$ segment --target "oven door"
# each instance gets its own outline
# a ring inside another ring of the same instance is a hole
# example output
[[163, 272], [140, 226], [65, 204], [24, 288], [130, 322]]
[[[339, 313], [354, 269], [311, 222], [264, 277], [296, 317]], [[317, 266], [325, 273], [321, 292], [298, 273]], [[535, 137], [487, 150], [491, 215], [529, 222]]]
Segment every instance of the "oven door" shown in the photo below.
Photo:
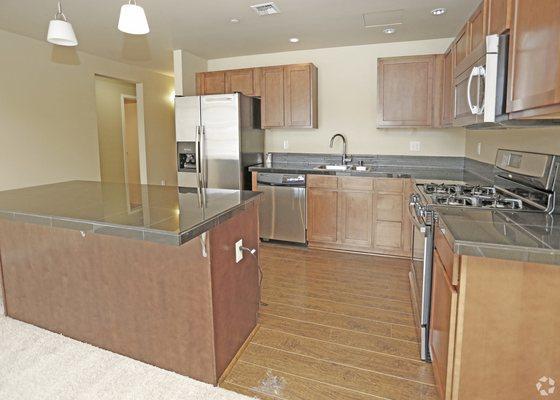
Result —
[[419, 327], [421, 342], [421, 359], [425, 361], [430, 361], [428, 343], [429, 326], [430, 318], [432, 270], [433, 242], [433, 231], [432, 226], [426, 224], [417, 214], [417, 206], [412, 201], [409, 210], [409, 216], [413, 224], [412, 242], [413, 246], [412, 251], [410, 276], [412, 297]]

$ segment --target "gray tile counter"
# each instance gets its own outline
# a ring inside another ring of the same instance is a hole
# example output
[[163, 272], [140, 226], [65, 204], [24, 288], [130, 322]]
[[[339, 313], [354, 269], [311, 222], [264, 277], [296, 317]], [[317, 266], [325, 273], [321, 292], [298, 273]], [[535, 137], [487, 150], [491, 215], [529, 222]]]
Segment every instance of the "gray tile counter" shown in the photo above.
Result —
[[557, 216], [531, 212], [513, 212], [462, 208], [436, 207], [439, 219], [439, 226], [457, 254], [538, 263], [560, 265], [560, 225], [560, 215]]
[[[117, 236], [172, 245], [180, 245], [210, 229], [230, 218], [237, 212], [245, 209], [247, 204], [257, 199], [260, 194], [255, 192], [218, 189], [205, 189], [205, 204], [201, 206], [197, 190], [167, 186], [141, 185], [128, 186], [120, 183], [105, 183], [84, 181], [65, 182], [0, 192], [0, 219], [5, 219], [70, 229], [99, 234]], [[136, 191], [141, 197], [138, 204], [132, 201], [131, 191]]]

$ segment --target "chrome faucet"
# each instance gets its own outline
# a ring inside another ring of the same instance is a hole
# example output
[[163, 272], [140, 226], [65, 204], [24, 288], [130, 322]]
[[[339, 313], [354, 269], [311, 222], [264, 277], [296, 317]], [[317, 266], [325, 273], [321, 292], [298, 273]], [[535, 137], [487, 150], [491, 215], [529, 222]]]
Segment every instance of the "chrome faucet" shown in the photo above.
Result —
[[334, 141], [337, 137], [341, 138], [343, 142], [343, 146], [342, 159], [343, 164], [347, 164], [347, 163], [352, 161], [352, 158], [347, 156], [347, 141], [344, 135], [340, 133], [336, 133], [338, 134], [333, 135], [330, 140], [330, 148], [333, 148], [334, 142]]

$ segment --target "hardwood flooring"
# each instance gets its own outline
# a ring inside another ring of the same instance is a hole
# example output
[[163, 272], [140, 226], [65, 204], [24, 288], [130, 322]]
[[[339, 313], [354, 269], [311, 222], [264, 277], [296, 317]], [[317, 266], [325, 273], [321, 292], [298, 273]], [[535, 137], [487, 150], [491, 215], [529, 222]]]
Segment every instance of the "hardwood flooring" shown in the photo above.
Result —
[[263, 272], [262, 302], [259, 314], [260, 327], [222, 381], [221, 387], [264, 400], [311, 400], [322, 399], [343, 400], [402, 399], [420, 400], [437, 399], [431, 365], [419, 361], [419, 345], [413, 320], [408, 282], [408, 262], [405, 260], [265, 244], [261, 246], [261, 261]]

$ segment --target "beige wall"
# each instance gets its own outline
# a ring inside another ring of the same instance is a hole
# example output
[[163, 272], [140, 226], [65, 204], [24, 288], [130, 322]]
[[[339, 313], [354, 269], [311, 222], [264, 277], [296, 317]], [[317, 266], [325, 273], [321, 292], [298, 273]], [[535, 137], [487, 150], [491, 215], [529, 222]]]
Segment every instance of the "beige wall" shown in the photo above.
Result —
[[[537, 152], [560, 155], [560, 128], [537, 128], [533, 129], [512, 129], [493, 131], [467, 131], [466, 152], [466, 156], [470, 158], [489, 163], [494, 163], [497, 149], [501, 148]], [[477, 154], [478, 143], [481, 143], [481, 154]]]
[[136, 96], [136, 85], [133, 83], [101, 76], [95, 76], [95, 83], [96, 106], [97, 116], [97, 122], [99, 138], [99, 151], [101, 180], [108, 182], [125, 182], [124, 151], [124, 145], [122, 129], [122, 122], [121, 95]]
[[175, 91], [178, 96], [192, 96], [196, 95], [196, 72], [206, 72], [208, 67], [208, 62], [207, 60], [192, 54], [187, 51], [178, 49], [173, 51], [175, 82]]
[[[397, 154], [463, 156], [465, 151], [465, 131], [461, 129], [376, 129], [377, 107], [377, 58], [419, 54], [441, 53], [445, 51], [452, 39], [438, 39], [421, 41], [332, 48], [257, 55], [222, 59], [208, 60], [209, 71], [236, 68], [311, 62], [319, 68], [319, 130], [271, 130], [266, 133], [266, 151], [311, 152], [340, 152], [340, 144], [335, 145], [335, 149], [329, 149], [329, 139], [335, 132], [342, 132], [348, 137], [348, 152], [358, 154]], [[409, 152], [409, 141], [421, 141], [421, 152]], [[288, 139], [289, 149], [284, 151], [283, 144]]]
[[143, 83], [147, 156], [148, 182], [158, 184], [164, 179], [169, 184], [176, 183], [175, 160], [175, 143], [173, 107], [169, 97], [174, 85], [173, 78], [144, 69], [100, 58], [71, 49], [52, 46], [47, 43], [0, 30], [0, 48], [3, 52], [0, 69], [0, 190], [74, 179], [100, 180], [100, 172], [94, 75], [98, 74]]

